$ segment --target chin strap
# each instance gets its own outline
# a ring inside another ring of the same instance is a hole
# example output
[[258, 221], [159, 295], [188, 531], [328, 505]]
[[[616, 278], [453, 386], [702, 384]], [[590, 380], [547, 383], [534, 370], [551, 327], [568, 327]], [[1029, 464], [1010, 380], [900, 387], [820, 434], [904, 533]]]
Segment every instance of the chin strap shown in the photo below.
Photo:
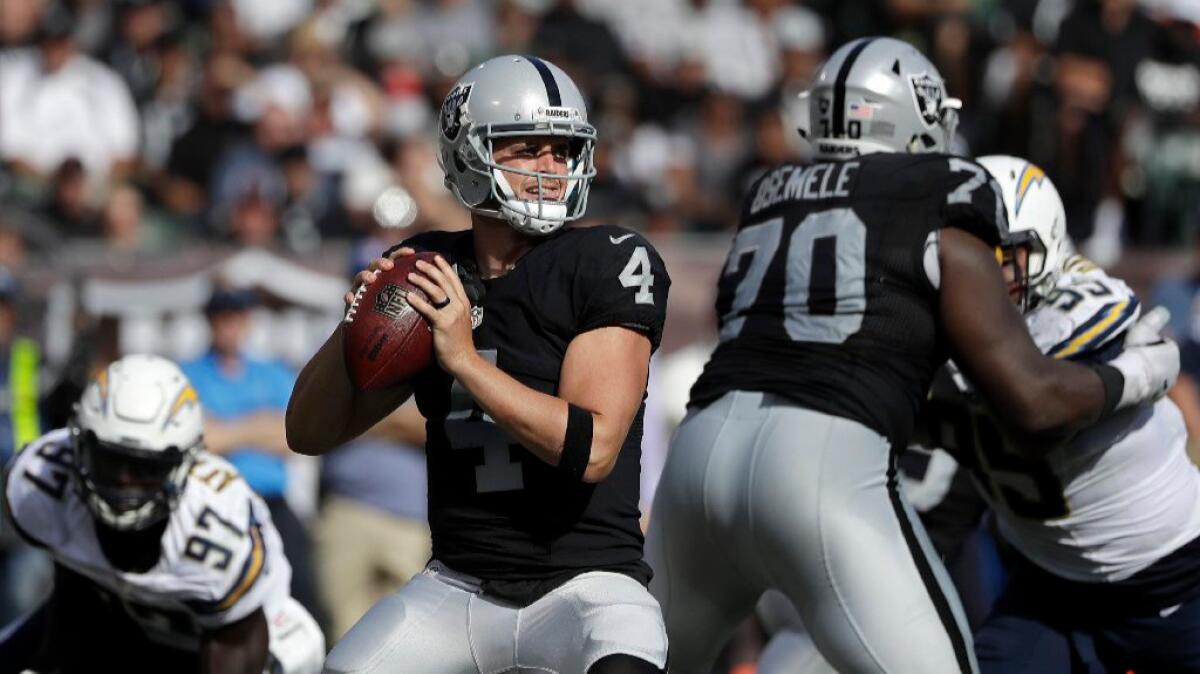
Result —
[[[500, 194], [500, 211], [512, 226], [523, 233], [534, 235], [548, 235], [563, 226], [568, 219], [567, 204], [562, 202], [548, 202], [544, 200], [532, 201], [522, 199], [517, 196], [501, 170], [493, 169], [494, 178]], [[539, 177], [539, 183], [543, 180]]]

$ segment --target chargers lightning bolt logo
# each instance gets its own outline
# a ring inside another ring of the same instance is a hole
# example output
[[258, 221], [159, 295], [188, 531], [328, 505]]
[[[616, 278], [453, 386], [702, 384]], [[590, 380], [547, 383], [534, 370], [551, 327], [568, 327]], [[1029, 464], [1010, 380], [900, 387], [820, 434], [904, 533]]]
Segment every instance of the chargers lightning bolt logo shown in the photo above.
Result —
[[1043, 170], [1037, 166], [1031, 163], [1027, 163], [1024, 168], [1017, 182], [1017, 187], [1014, 214], [1019, 214], [1024, 199], [1028, 191], [1032, 185], [1036, 184], [1040, 185], [1045, 178], [1045, 174]]

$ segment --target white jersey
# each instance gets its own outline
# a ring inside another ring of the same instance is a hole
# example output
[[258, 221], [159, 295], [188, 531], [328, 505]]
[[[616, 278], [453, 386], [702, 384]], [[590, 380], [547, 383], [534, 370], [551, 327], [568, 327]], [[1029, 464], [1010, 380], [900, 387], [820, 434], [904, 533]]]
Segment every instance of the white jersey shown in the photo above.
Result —
[[164, 533], [160, 557], [154, 567], [143, 573], [125, 572], [113, 567], [102, 553], [91, 514], [76, 489], [71, 463], [74, 457], [66, 429], [50, 432], [21, 451], [12, 461], [4, 489], [4, 501], [12, 520], [25, 538], [49, 551], [55, 562], [91, 580], [102, 591], [116, 599], [152, 640], [178, 648], [196, 650], [200, 633], [235, 622], [263, 607], [270, 622], [289, 602], [290, 567], [265, 503], [251, 491], [234, 467], [216, 455], [201, 451]]
[[[1200, 470], [1186, 457], [1186, 429], [1178, 408], [1168, 399], [1120, 411], [1079, 433], [1069, 443], [1040, 458], [1029, 458], [1007, 444], [989, 419], [975, 414], [976, 459], [981, 469], [975, 473], [982, 494], [996, 514], [998, 526], [1005, 538], [1035, 564], [1064, 578], [1084, 582], [1124, 581], [1200, 535]], [[1101, 362], [1120, 348], [1122, 333], [1136, 321], [1141, 307], [1127, 284], [1109, 277], [1080, 256], [1069, 259], [1054, 292], [1026, 318], [1033, 340], [1044, 352], [1055, 357]]]

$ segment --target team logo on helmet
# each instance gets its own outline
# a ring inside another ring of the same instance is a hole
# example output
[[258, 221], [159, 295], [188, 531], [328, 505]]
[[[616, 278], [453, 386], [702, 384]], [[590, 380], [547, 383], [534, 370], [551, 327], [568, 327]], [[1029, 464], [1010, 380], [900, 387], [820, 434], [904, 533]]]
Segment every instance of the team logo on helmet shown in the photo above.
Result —
[[440, 123], [440, 131], [447, 139], [452, 140], [456, 138], [462, 126], [463, 110], [469, 99], [474, 83], [460, 83], [447, 96], [441, 108]]
[[1037, 166], [1027, 162], [1018, 180], [1014, 214], [1019, 214], [1024, 200], [1030, 188], [1035, 184], [1040, 185], [1045, 177], [1044, 171]]
[[912, 88], [915, 102], [918, 112], [926, 126], [933, 127], [941, 120], [941, 105], [944, 94], [942, 85], [940, 81], [927, 74], [911, 75], [909, 79]]

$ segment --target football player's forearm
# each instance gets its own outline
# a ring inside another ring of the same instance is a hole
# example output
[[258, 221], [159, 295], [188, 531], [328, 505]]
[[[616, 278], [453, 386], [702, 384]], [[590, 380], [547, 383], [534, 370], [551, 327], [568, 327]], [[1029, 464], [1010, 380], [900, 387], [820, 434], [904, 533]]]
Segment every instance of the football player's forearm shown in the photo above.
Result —
[[[540, 392], [526, 386], [484, 359], [476, 356], [459, 369], [455, 376], [481, 408], [519, 443], [540, 459], [552, 465], [558, 466], [562, 455], [568, 416], [568, 402], [561, 398]], [[584, 482], [597, 482], [605, 478], [611, 471], [624, 436], [614, 442], [615, 433], [611, 432], [609, 420], [592, 410], [587, 410], [593, 417], [593, 437], [588, 464], [583, 476]]]
[[299, 373], [287, 406], [285, 417], [285, 429], [288, 446], [294, 451], [315, 456], [334, 448], [343, 435], [352, 413], [354, 398], [353, 386], [346, 371], [342, 351], [341, 329], [340, 325]]
[[940, 301], [943, 323], [957, 362], [1009, 429], [1023, 436], [1059, 437], [1096, 420], [1105, 408], [1105, 385], [1095, 372], [1086, 367], [1045, 357], [1033, 342], [1021, 317], [1009, 299], [993, 254], [980, 240], [962, 232], [947, 230], [942, 233], [940, 247], [942, 285]]
[[1026, 435], [1051, 439], [1063, 438], [1099, 419], [1103, 411], [1105, 402], [1104, 384], [1094, 370], [1080, 365], [1043, 358], [1035, 366], [1027, 368], [1011, 382], [1006, 402], [1012, 411], [1005, 416], [1012, 419], [1015, 430]]
[[402, 404], [411, 396], [411, 387], [402, 386], [370, 391], [358, 391], [351, 382], [344, 362], [341, 327], [339, 326], [299, 374], [289, 402], [285, 418], [285, 427], [288, 446], [299, 454], [320, 455], [356, 438], [372, 427]]
[[205, 636], [201, 642], [199, 674], [261, 674], [266, 664], [268, 652], [269, 634], [264, 612], [260, 609], [242, 619]]

